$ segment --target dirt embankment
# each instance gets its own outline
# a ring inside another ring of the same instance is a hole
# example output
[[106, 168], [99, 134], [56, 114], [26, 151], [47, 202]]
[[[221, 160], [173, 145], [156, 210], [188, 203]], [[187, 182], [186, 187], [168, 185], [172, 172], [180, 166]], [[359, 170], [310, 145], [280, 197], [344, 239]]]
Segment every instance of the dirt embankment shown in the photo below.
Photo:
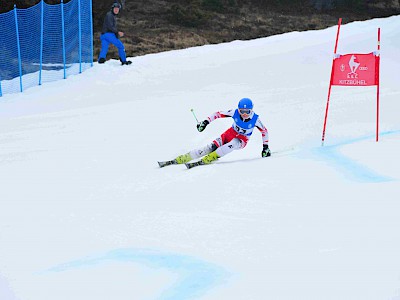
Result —
[[[209, 7], [198, 3], [202, 1], [185, 1], [139, 0], [127, 2], [119, 17], [119, 28], [127, 34], [122, 39], [125, 45], [128, 57], [195, 46], [225, 42], [236, 40], [245, 40], [269, 36], [292, 31], [300, 31], [321, 29], [336, 25], [339, 18], [343, 17], [343, 23], [400, 14], [399, 4], [397, 0], [388, 5], [388, 1], [376, 1], [358, 10], [342, 7], [338, 9], [317, 9], [315, 5], [308, 4], [281, 6], [256, 5], [250, 1], [243, 1], [227, 0], [223, 7]], [[108, 1], [100, 7], [94, 8], [95, 30], [95, 57], [97, 57], [100, 47], [99, 37], [104, 15], [109, 8]], [[114, 47], [110, 47], [108, 58], [118, 58], [117, 52]], [[209, 3], [219, 3], [217, 0], [213, 1]]]

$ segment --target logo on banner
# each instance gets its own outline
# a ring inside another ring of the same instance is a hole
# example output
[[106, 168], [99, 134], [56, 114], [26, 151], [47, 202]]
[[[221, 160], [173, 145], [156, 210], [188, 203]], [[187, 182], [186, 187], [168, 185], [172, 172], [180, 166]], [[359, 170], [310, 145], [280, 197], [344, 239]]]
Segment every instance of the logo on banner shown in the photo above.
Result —
[[357, 59], [355, 55], [352, 55], [349, 61], [350, 73], [347, 74], [347, 77], [350, 78], [358, 78], [358, 74], [356, 72], [360, 64], [360, 63], [356, 61]]
[[[350, 79], [357, 79], [359, 75], [358, 76], [357, 70], [362, 71], [367, 71], [368, 69], [368, 67], [360, 67], [359, 68], [360, 64], [357, 60], [357, 57], [354, 55], [352, 55], [348, 63], [350, 69], [350, 73], [347, 74], [347, 78]], [[340, 69], [343, 73], [346, 69], [346, 68], [345, 64], [342, 63], [340, 66]]]

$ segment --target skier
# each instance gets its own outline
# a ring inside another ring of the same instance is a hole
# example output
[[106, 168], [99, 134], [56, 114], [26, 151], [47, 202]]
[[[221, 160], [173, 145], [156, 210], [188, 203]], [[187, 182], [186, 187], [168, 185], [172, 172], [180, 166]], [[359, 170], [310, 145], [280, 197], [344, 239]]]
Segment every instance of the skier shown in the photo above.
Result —
[[[197, 126], [198, 131], [201, 132], [206, 128], [209, 123], [219, 118], [233, 117], [233, 125], [220, 136], [211, 143], [201, 148], [192, 150], [185, 154], [181, 155], [170, 161], [163, 162], [159, 162], [160, 167], [173, 164], [181, 164], [185, 163], [188, 168], [199, 165], [209, 164], [218, 159], [235, 150], [243, 149], [246, 145], [255, 127], [262, 133], [263, 149], [261, 153], [262, 157], [268, 157], [272, 155], [268, 145], [268, 130], [262, 123], [258, 115], [253, 110], [253, 104], [251, 99], [247, 98], [242, 98], [238, 104], [238, 108], [226, 111], [219, 111], [213, 114], [203, 121], [199, 122]], [[201, 156], [203, 158], [199, 161], [194, 163], [189, 163], [191, 160], [200, 158]]]
[[108, 50], [109, 44], [112, 44], [116, 46], [118, 50], [120, 60], [123, 65], [128, 65], [133, 62], [126, 60], [126, 56], [125, 49], [123, 43], [119, 39], [119, 37], [123, 37], [124, 33], [117, 30], [117, 23], [116, 16], [120, 13], [121, 6], [117, 1], [112, 4], [111, 10], [106, 14], [103, 25], [102, 32], [100, 38], [102, 47], [99, 56], [98, 63], [102, 64], [106, 61], [106, 57]]

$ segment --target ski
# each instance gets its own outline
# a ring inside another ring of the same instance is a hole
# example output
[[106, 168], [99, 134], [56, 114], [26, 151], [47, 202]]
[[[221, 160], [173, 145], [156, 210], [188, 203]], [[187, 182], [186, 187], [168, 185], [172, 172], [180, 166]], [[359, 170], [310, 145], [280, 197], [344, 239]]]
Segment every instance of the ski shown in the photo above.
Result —
[[167, 161], [158, 161], [159, 166], [160, 168], [171, 165], [177, 164], [178, 163], [174, 160], [171, 160]]
[[298, 151], [296, 147], [288, 147], [290, 148], [282, 149], [277, 151], [273, 151], [271, 152], [271, 156], [283, 156], [294, 153]]
[[[271, 153], [271, 157], [276, 157], [288, 155], [294, 153], [297, 149], [294, 147], [288, 147], [290, 148], [283, 149], [276, 151], [272, 151]], [[188, 170], [189, 169], [190, 169], [197, 166], [204, 165], [206, 164], [201, 160], [198, 160], [200, 161], [184, 163]], [[158, 161], [159, 167], [162, 168], [166, 166], [178, 164], [175, 159], [174, 160], [164, 161]], [[262, 159], [262, 156], [258, 158], [251, 159], [251, 160], [258, 159]]]
[[192, 163], [188, 162], [190, 163], [185, 163], [185, 166], [189, 169], [190, 169], [197, 166], [204, 165], [206, 164], [204, 162], [200, 160], [201, 161], [194, 162]]

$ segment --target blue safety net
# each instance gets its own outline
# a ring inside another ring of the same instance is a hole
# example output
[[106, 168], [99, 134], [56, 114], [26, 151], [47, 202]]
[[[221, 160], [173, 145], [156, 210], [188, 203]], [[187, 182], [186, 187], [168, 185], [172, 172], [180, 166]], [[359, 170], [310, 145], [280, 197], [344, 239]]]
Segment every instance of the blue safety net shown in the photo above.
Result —
[[40, 85], [46, 82], [64, 79], [71, 75], [78, 74], [93, 66], [93, 38], [92, 15], [92, 0], [72, 0], [67, 3], [63, 3], [55, 5], [48, 5], [43, 1], [27, 9], [14, 8], [11, 12], [0, 14], [0, 96], [7, 93], [21, 92], [30, 87]]

